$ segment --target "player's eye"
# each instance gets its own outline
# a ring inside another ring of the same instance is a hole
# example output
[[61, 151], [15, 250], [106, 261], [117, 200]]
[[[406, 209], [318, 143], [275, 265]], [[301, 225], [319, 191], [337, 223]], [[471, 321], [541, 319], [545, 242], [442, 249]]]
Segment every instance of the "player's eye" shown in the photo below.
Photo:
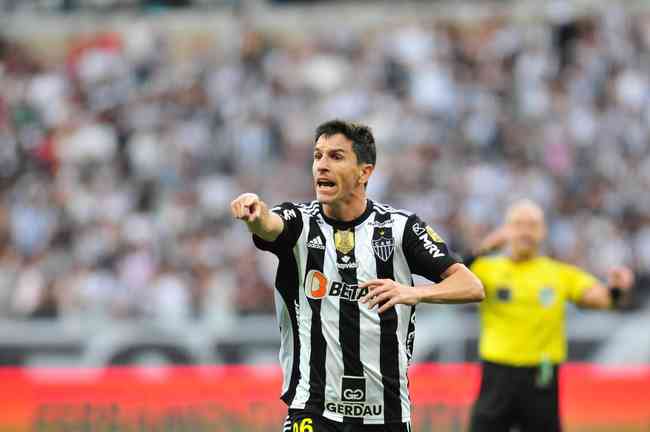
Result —
[[323, 156], [319, 153], [314, 153], [314, 159], [318, 160], [319, 159]]

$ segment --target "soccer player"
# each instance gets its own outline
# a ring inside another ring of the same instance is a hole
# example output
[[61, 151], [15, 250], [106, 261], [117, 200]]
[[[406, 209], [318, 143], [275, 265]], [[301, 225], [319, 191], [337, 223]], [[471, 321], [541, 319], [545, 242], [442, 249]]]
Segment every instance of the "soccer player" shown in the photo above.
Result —
[[[375, 167], [376, 153], [374, 137], [367, 126], [335, 120], [320, 125], [316, 130], [312, 169], [316, 200], [301, 204], [286, 202], [271, 209], [254, 193], [244, 193], [231, 203], [232, 215], [246, 223], [258, 248], [274, 253], [279, 259], [276, 281], [276, 308], [281, 334], [280, 360], [284, 376], [282, 400], [290, 407], [284, 430], [295, 432], [387, 432], [410, 431], [410, 399], [408, 391], [407, 368], [412, 354], [415, 319], [415, 305], [420, 302], [435, 303], [461, 303], [482, 301], [484, 294], [481, 282], [464, 265], [453, 259], [446, 245], [436, 232], [414, 214], [366, 198], [366, 187]], [[413, 287], [412, 274], [418, 274], [437, 283]]]
[[[505, 225], [486, 237], [478, 251], [479, 257], [465, 261], [484, 284], [487, 296], [480, 306], [481, 332], [479, 348], [483, 372], [479, 395], [471, 416], [470, 432], [507, 432], [517, 424], [522, 432], [554, 432], [562, 430], [558, 410], [558, 365], [566, 359], [565, 307], [567, 300], [582, 308], [605, 309], [616, 307], [632, 286], [634, 274], [626, 267], [612, 268], [609, 272], [609, 287], [605, 287], [593, 276], [575, 267], [540, 255], [540, 246], [545, 237], [546, 227], [542, 209], [532, 201], [524, 200], [515, 203], [507, 211]], [[509, 246], [507, 255], [479, 256], [505, 246]]]

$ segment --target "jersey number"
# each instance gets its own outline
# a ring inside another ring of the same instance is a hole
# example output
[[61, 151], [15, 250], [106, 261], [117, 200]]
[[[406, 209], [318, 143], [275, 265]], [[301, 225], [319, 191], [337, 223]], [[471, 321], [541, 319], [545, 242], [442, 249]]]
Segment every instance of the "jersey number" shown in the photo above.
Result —
[[312, 422], [313, 424], [313, 422], [311, 418], [304, 418], [300, 423], [296, 422], [293, 425], [292, 432], [313, 432]]

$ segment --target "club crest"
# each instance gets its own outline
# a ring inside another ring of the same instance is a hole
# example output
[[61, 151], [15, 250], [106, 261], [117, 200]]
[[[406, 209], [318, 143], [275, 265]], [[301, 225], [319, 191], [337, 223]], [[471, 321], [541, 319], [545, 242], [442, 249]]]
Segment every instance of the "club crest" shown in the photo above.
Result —
[[395, 246], [395, 240], [392, 238], [381, 237], [376, 240], [372, 240], [372, 247], [376, 256], [386, 263], [393, 253]]

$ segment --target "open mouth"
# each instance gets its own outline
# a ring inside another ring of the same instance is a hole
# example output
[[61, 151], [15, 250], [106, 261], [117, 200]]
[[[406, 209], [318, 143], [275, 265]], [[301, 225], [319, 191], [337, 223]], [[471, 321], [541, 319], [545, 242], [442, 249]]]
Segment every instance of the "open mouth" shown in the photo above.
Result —
[[317, 183], [317, 189], [320, 190], [324, 191], [331, 190], [336, 186], [335, 182], [333, 182], [329, 180], [318, 180]]

